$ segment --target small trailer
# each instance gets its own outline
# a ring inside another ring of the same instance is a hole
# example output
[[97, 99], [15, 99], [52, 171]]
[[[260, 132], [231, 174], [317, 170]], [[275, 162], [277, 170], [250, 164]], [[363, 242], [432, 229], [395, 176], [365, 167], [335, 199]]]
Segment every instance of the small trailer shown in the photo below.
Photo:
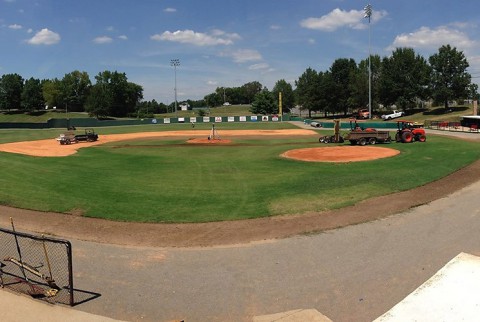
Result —
[[371, 129], [367, 130], [354, 130], [346, 135], [345, 140], [349, 140], [351, 145], [359, 145], [363, 146], [367, 144], [371, 144], [372, 145], [378, 143], [391, 143], [390, 131], [379, 131]]
[[344, 139], [350, 141], [350, 145], [359, 145], [363, 146], [367, 144], [373, 145], [377, 143], [388, 143], [392, 142], [389, 131], [379, 131], [373, 128], [364, 128], [359, 125], [356, 120], [350, 120], [350, 127], [351, 131], [346, 135]]
[[62, 145], [68, 145], [73, 143], [77, 143], [77, 141], [75, 137], [75, 133], [72, 131], [67, 131], [67, 132], [60, 134], [61, 135], [57, 138], [55, 139]]

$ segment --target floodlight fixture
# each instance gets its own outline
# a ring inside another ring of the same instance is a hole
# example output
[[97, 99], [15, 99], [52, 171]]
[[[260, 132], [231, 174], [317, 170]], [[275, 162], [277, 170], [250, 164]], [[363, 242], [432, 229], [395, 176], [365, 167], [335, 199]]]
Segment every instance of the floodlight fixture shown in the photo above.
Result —
[[175, 110], [175, 114], [177, 117], [177, 77], [176, 70], [179, 65], [180, 67], [180, 60], [178, 59], [172, 59], [170, 63], [174, 68], [175, 80], [174, 94], [175, 98], [175, 104], [174, 102]]

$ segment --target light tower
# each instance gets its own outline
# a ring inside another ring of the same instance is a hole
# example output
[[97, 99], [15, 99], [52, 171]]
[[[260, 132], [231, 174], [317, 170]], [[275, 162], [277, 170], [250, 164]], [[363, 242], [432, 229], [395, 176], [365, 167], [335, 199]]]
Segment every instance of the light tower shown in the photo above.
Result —
[[372, 8], [371, 4], [367, 4], [364, 8], [364, 18], [368, 18], [369, 26], [369, 50], [368, 65], [368, 69], [369, 93], [369, 104], [368, 102], [369, 108], [369, 117], [371, 120], [372, 116], [372, 103], [371, 76], [371, 22]]
[[175, 109], [175, 114], [177, 117], [177, 81], [176, 70], [179, 65], [180, 67], [180, 60], [178, 59], [172, 59], [171, 62], [171, 66], [173, 66], [174, 67], [175, 79], [174, 96], [175, 94], [175, 105], [174, 103]]

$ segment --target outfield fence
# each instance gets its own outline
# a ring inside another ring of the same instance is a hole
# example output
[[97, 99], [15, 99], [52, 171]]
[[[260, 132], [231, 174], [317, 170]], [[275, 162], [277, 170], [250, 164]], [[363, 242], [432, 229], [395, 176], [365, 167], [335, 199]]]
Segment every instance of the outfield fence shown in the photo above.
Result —
[[272, 122], [287, 121], [291, 120], [290, 115], [284, 115], [283, 118], [273, 115], [249, 115], [247, 116], [205, 116], [201, 117], [197, 116], [187, 117], [175, 117], [149, 118], [127, 119], [101, 120], [94, 118], [72, 118], [50, 119], [46, 122], [39, 123], [23, 122], [0, 122], [0, 129], [10, 129], [14, 128], [27, 129], [71, 128], [72, 127], [97, 127], [120, 126], [143, 125], [156, 125], [171, 124], [194, 123], [218, 123], [241, 122]]

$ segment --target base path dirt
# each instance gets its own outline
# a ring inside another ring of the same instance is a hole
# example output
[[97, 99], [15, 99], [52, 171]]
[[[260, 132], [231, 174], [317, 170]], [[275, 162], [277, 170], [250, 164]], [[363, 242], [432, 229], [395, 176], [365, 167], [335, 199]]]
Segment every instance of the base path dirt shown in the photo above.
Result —
[[[86, 240], [96, 242], [122, 245], [164, 247], [187, 247], [241, 244], [283, 238], [299, 234], [317, 232], [378, 219], [421, 205], [446, 196], [455, 191], [480, 180], [480, 160], [439, 180], [411, 190], [365, 200], [355, 205], [337, 210], [245, 220], [194, 224], [165, 224], [117, 222], [65, 214], [34, 211], [0, 206], [0, 226], [9, 228], [10, 216], [14, 218], [18, 231], [28, 231], [70, 239]], [[54, 139], [34, 142], [20, 142], [16, 148], [13, 144], [1, 144], [0, 150], [17, 153], [34, 152], [29, 149], [38, 149], [40, 142], [65, 153], [71, 149], [70, 154], [75, 153], [77, 147], [89, 146], [108, 142], [133, 139], [141, 137], [153, 137], [156, 133], [137, 133], [133, 135], [123, 135], [101, 136], [101, 141], [92, 143], [61, 146]], [[262, 131], [267, 135], [318, 135], [315, 131], [307, 130], [295, 130], [289, 133], [281, 129], [278, 134], [276, 131]], [[249, 135], [260, 135], [259, 132], [241, 131], [231, 131], [230, 136]], [[192, 136], [192, 131], [187, 133], [167, 132], [172, 136]], [[199, 132], [197, 136], [208, 137], [209, 131]], [[49, 156], [60, 156], [60, 153], [44, 153]], [[222, 138], [226, 136], [228, 131], [221, 131]], [[160, 132], [165, 136], [165, 132]]]
[[[193, 130], [189, 131], [171, 131], [149, 132], [119, 134], [103, 135], [99, 135], [99, 140], [95, 142], [84, 142], [67, 145], [61, 145], [55, 138], [44, 140], [29, 141], [0, 144], [0, 151], [5, 152], [45, 157], [59, 157], [71, 155], [77, 152], [78, 149], [112, 142], [141, 139], [160, 137], [158, 138], [174, 137], [197, 138], [202, 138], [207, 139], [212, 132], [208, 130]], [[300, 129], [289, 129], [287, 130], [225, 130], [219, 131], [222, 138], [234, 136], [303, 136], [319, 136], [314, 130]]]

